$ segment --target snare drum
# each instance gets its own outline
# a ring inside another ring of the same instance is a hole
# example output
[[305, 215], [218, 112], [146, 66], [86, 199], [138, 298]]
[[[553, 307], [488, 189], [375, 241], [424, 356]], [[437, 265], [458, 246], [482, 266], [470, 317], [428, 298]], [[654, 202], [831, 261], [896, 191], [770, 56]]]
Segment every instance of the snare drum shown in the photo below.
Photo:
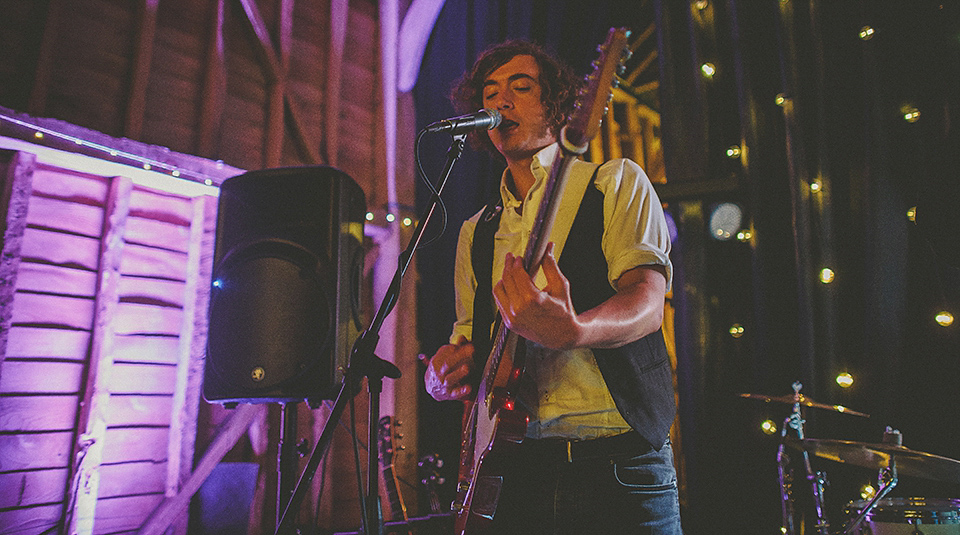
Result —
[[[867, 515], [855, 533], [859, 535], [960, 535], [960, 500], [943, 500], [913, 497], [909, 498], [887, 498], [879, 500], [876, 505]], [[849, 504], [846, 509], [850, 522], [856, 519], [867, 506], [868, 501], [857, 501]]]

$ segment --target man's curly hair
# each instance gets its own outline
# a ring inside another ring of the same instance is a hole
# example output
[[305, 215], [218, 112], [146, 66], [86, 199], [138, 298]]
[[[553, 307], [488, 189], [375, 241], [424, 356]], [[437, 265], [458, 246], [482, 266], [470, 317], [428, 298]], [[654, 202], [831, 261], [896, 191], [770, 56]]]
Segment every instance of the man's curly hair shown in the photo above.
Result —
[[[552, 133], [558, 137], [561, 129], [565, 124], [574, 108], [580, 81], [566, 64], [560, 61], [538, 44], [526, 40], [514, 39], [492, 46], [483, 52], [475, 62], [472, 68], [454, 83], [450, 96], [457, 113], [464, 114], [483, 108], [483, 90], [485, 80], [495, 71], [516, 56], [523, 55], [532, 56], [536, 61], [540, 70], [539, 83], [541, 90], [541, 100], [546, 109], [546, 116]], [[485, 149], [496, 155], [500, 155], [484, 132], [471, 132], [468, 137], [472, 147]]]

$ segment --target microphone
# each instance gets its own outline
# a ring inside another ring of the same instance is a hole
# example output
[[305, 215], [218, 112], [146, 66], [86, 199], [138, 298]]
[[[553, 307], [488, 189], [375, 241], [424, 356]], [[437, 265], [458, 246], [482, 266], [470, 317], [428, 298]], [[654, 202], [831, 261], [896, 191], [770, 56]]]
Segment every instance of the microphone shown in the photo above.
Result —
[[453, 135], [463, 134], [476, 130], [487, 130], [495, 128], [502, 122], [502, 116], [497, 110], [491, 109], [482, 109], [473, 113], [443, 120], [435, 122], [427, 126], [425, 130], [428, 132], [441, 132], [448, 131]]

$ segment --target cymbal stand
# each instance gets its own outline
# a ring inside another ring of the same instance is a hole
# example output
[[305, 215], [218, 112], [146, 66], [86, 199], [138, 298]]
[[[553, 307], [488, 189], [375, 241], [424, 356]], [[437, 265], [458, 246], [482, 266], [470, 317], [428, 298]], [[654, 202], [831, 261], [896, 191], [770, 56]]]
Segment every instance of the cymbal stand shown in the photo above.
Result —
[[[856, 518], [850, 524], [844, 531], [842, 535], [849, 535], [855, 532], [866, 517], [873, 509], [878, 502], [883, 498], [897, 485], [898, 481], [895, 456], [891, 456], [888, 466], [879, 471], [878, 478], [879, 489]], [[899, 432], [887, 426], [883, 440], [884, 443], [893, 443], [897, 445], [902, 445], [902, 437]]]
[[[824, 506], [823, 490], [826, 482], [825, 472], [814, 472], [811, 465], [809, 453], [804, 450], [802, 455], [806, 477], [811, 486], [814, 502], [814, 506], [817, 518], [817, 532], [821, 535], [829, 535], [829, 525]], [[790, 496], [790, 485], [783, 473], [783, 466], [781, 463], [780, 477], [782, 508], [784, 516], [784, 523], [783, 527], [788, 535], [793, 535], [793, 502]], [[781, 437], [785, 438], [787, 428], [793, 429], [801, 443], [804, 439], [803, 425], [804, 421], [801, 414], [801, 405], [798, 400], [794, 405], [791, 415], [785, 420]], [[802, 384], [798, 381], [792, 384], [795, 394], [799, 394]], [[778, 455], [778, 461], [785, 457], [783, 450], [784, 446], [782, 441]]]
[[790, 458], [786, 451], [786, 447], [785, 440], [790, 418], [787, 418], [784, 423], [781, 430], [781, 441], [779, 446], [777, 455], [778, 467], [778, 477], [780, 492], [782, 515], [782, 531], [784, 535], [795, 535], [794, 519], [795, 515], [794, 502], [792, 494], [793, 472], [788, 468], [790, 464]]

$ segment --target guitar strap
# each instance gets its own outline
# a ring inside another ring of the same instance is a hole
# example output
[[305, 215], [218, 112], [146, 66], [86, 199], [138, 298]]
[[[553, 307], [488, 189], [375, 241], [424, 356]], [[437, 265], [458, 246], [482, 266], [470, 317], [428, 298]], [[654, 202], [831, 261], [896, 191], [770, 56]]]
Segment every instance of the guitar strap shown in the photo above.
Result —
[[474, 299], [472, 331], [471, 340], [474, 346], [474, 357], [481, 369], [485, 363], [484, 361], [491, 351], [491, 328], [494, 320], [495, 312], [492, 296], [492, 280], [494, 237], [499, 225], [503, 209], [502, 200], [499, 196], [496, 202], [489, 203], [485, 208], [475, 228], [471, 252], [472, 258], [472, 267], [477, 283]]
[[[475, 360], [482, 367], [491, 350], [491, 334], [496, 310], [492, 296], [492, 281], [494, 237], [498, 228], [503, 209], [502, 200], [498, 195], [497, 200], [488, 204], [483, 211], [475, 228], [471, 252], [473, 272], [477, 281], [473, 310], [472, 338]], [[586, 210], [582, 205], [578, 212], [577, 221], [581, 220], [581, 213], [587, 211], [595, 222], [591, 227], [599, 226], [602, 233], [602, 203], [603, 195], [594, 186], [599, 168], [597, 165], [585, 189], [584, 198], [593, 197], [595, 202], [590, 203], [591, 207]], [[570, 230], [572, 236], [575, 229]], [[575, 221], [574, 228], [578, 225]], [[572, 189], [568, 186], [568, 192]]]

